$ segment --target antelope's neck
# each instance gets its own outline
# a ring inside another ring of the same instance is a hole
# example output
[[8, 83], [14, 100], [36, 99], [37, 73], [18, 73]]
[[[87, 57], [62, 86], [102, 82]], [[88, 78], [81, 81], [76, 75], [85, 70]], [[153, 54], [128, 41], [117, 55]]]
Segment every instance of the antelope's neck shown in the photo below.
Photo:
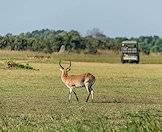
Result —
[[65, 81], [68, 76], [68, 74], [64, 72], [61, 73], [61, 78], [63, 82]]

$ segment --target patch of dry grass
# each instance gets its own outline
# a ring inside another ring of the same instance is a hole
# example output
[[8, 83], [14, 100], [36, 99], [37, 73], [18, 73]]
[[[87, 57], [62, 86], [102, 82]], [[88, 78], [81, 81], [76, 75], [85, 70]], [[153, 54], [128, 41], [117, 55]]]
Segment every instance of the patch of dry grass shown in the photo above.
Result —
[[[4, 50], [0, 50], [0, 60], [9, 61], [7, 60], [18, 61], [23, 61], [23, 60], [28, 62], [47, 63], [58, 63], [59, 60], [66, 60], [66, 61], [70, 60], [76, 62], [88, 62], [105, 63], [111, 63], [116, 64], [116, 63], [120, 64], [121, 63], [120, 54], [115, 53], [111, 51], [106, 51], [101, 54], [92, 55], [90, 54], [81, 54], [73, 53], [57, 54], [59, 53], [48, 54], [39, 52], [23, 51], [14, 51]], [[150, 55], [145, 55], [141, 53], [140, 56], [140, 63], [143, 64], [162, 64], [162, 54], [151, 53]]]

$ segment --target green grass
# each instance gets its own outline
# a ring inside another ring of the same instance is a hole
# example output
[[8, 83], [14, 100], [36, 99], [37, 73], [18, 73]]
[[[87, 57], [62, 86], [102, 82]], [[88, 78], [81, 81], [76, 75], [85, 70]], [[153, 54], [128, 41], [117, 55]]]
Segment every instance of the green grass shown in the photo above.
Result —
[[[90, 99], [86, 104], [87, 91], [84, 88], [76, 89], [80, 102], [76, 101], [75, 96], [72, 96], [72, 101], [68, 103], [68, 90], [61, 81], [58, 61], [59, 59], [66, 60], [70, 59], [74, 61], [80, 60], [82, 55], [67, 56], [61, 55], [54, 55], [49, 59], [43, 59], [29, 58], [28, 56], [34, 56], [36, 53], [28, 52], [16, 52], [2, 51], [0, 59], [0, 131], [70, 131], [102, 131], [100, 132], [109, 131], [160, 131], [161, 127], [161, 117], [162, 111], [161, 107], [162, 101], [162, 71], [161, 64], [141, 64], [137, 65], [127, 64], [123, 65], [119, 63], [113, 64], [107, 63], [85, 62], [72, 62], [72, 71], [68, 74], [77, 74], [85, 72], [93, 73], [96, 77], [94, 102], [93, 104]], [[40, 70], [11, 69], [6, 68], [6, 61], [11, 59], [20, 63], [29, 63], [34, 68]], [[63, 61], [63, 65], [66, 66], [68, 62]], [[88, 56], [90, 59], [95, 60], [95, 58]], [[102, 57], [107, 61], [105, 57]]]

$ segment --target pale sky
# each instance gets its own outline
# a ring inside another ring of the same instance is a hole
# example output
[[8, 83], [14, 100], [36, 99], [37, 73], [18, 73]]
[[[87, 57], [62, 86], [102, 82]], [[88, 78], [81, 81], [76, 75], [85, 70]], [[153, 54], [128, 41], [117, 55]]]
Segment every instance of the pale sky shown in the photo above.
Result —
[[144, 35], [157, 35], [162, 36], [162, 0], [0, 0], [0, 34], [2, 35], [8, 33], [18, 34], [22, 32], [26, 32], [35, 30], [46, 29], [46, 28], [56, 30], [61, 29], [59, 30], [64, 30], [69, 31], [73, 29], [79, 31], [82, 35], [86, 34], [87, 30], [94, 28], [99, 28], [102, 32], [108, 36], [113, 37], [118, 37], [116, 36], [125, 37], [123, 36], [130, 37], [134, 37]]

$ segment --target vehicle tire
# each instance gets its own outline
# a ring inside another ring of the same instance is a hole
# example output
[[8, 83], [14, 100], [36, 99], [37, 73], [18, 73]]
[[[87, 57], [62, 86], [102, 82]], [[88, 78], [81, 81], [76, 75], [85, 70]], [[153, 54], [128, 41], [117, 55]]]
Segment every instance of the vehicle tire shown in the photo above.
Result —
[[121, 56], [121, 63], [125, 63], [124, 59], [123, 61], [123, 56]]
[[123, 55], [121, 55], [121, 63], [124, 64], [125, 62], [125, 60], [123, 60]]
[[126, 61], [122, 61], [122, 64], [126, 63], [124, 62]]
[[135, 61], [132, 63], [139, 64], [139, 61], [137, 61], [139, 60]]

